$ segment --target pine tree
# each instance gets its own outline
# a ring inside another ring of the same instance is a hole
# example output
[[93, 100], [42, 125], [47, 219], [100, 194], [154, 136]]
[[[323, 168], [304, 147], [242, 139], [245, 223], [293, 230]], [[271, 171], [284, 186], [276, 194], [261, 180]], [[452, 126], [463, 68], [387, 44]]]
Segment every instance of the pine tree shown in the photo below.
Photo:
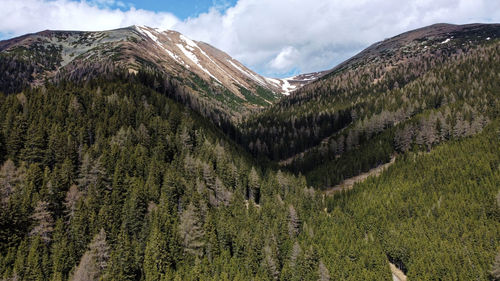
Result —
[[16, 159], [19, 153], [23, 147], [26, 135], [26, 126], [27, 128], [25, 117], [17, 115], [12, 128], [8, 128], [8, 135], [6, 135], [6, 149], [9, 154], [7, 155], [13, 159]]
[[147, 240], [144, 256], [144, 262], [143, 267], [146, 281], [155, 280], [167, 279], [173, 271], [176, 266], [180, 256], [178, 243], [176, 238], [177, 234], [174, 229], [175, 229], [174, 220], [168, 212], [168, 207], [162, 204], [161, 206], [151, 212], [150, 217], [152, 229]]
[[53, 234], [53, 240], [51, 248], [52, 272], [51, 281], [60, 281], [67, 280], [67, 272], [71, 269], [72, 265], [72, 261], [70, 258], [70, 246], [68, 242], [67, 234], [65, 230], [67, 227], [62, 219], [58, 219], [56, 223], [55, 228]]
[[41, 236], [35, 236], [32, 240], [26, 261], [26, 271], [24, 275], [25, 280], [33, 280], [40, 281], [49, 279], [50, 271], [50, 265], [47, 247], [43, 241]]
[[139, 264], [136, 262], [135, 257], [134, 243], [131, 237], [123, 226], [121, 230], [116, 241], [116, 247], [111, 253], [108, 274], [104, 280], [137, 280], [140, 273]]
[[25, 161], [29, 163], [41, 163], [45, 159], [46, 155], [45, 156], [47, 146], [46, 141], [46, 136], [43, 130], [43, 125], [35, 123], [30, 125], [30, 126], [27, 132], [26, 141], [23, 149], [21, 152], [21, 158]]

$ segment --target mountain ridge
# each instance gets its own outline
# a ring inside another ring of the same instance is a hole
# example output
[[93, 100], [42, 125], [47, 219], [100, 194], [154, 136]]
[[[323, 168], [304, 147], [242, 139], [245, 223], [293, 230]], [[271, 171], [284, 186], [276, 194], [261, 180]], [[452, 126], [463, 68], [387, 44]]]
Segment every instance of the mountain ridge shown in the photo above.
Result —
[[[234, 95], [246, 100], [239, 87], [255, 92], [255, 87], [260, 86], [276, 93], [286, 94], [311, 80], [311, 79], [290, 79], [270, 78], [264, 77], [252, 71], [226, 53], [204, 42], [192, 40], [177, 31], [169, 30], [162, 30], [145, 26], [134, 25], [127, 27], [102, 31], [82, 31], [46, 30], [0, 41], [0, 52], [8, 52], [17, 47], [28, 47], [32, 44], [43, 44], [44, 39], [49, 39], [46, 43], [60, 49], [62, 59], [54, 65], [44, 66], [58, 71], [70, 63], [79, 59], [80, 55], [90, 52], [108, 43], [110, 48], [122, 47], [126, 49], [123, 53], [114, 53], [114, 55], [122, 55], [125, 62], [121, 62], [129, 72], [136, 73], [142, 65], [132, 56], [127, 54], [126, 50], [134, 50], [136, 55], [141, 54], [141, 58], [163, 70], [172, 71], [177, 75], [184, 70], [174, 66], [177, 64], [193, 72], [208, 82], [212, 79], [219, 84], [230, 90]], [[295, 87], [282, 87], [289, 79]], [[140, 45], [143, 40], [149, 41], [149, 44], [142, 46], [133, 46]], [[51, 73], [46, 73], [43, 78], [51, 78]], [[145, 49], [149, 54], [140, 53]], [[87, 58], [95, 54], [89, 53]]]

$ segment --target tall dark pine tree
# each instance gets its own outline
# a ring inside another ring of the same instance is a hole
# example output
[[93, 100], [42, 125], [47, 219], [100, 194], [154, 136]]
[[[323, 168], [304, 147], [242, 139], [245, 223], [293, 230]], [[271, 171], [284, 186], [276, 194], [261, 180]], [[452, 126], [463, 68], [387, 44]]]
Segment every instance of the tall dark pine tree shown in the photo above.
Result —
[[46, 158], [45, 152], [47, 144], [46, 143], [46, 136], [43, 130], [43, 125], [34, 123], [29, 126], [27, 133], [26, 140], [23, 150], [21, 152], [21, 158], [25, 161], [29, 163], [40, 163]]

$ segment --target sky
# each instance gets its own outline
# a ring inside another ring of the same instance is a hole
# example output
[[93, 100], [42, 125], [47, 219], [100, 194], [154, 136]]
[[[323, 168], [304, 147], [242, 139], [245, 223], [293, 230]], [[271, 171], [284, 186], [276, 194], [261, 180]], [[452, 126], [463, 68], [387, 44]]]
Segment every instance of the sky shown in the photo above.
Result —
[[500, 23], [500, 0], [304, 0], [33, 0], [0, 0], [0, 39], [6, 39], [24, 34], [48, 29], [65, 30], [107, 30], [136, 24], [179, 31], [194, 40], [206, 42], [224, 51], [253, 70], [268, 77], [285, 77], [297, 74], [330, 69], [373, 43], [409, 30], [437, 23], [448, 23], [461, 24], [478, 22], [487, 23]]

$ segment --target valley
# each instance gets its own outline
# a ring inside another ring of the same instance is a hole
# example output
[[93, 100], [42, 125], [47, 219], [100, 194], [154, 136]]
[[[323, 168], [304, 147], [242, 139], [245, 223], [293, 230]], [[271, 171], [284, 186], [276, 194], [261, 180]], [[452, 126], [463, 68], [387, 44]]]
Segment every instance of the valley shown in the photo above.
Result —
[[191, 39], [175, 31], [139, 26], [103, 31], [43, 31], [0, 42], [0, 280], [382, 280], [498, 280], [500, 268], [500, 24], [435, 24], [379, 41], [332, 69], [280, 79], [261, 76], [214, 46]]

